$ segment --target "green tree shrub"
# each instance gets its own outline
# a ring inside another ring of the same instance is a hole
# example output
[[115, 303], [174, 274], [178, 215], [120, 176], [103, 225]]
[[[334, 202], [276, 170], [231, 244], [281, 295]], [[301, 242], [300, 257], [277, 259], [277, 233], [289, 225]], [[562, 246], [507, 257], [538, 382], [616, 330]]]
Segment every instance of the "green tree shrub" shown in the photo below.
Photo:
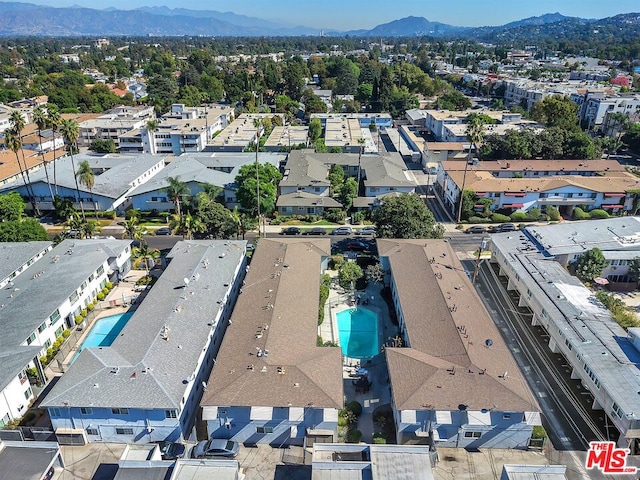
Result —
[[510, 216], [511, 221], [516, 222], [524, 222], [530, 220], [526, 212], [517, 211], [513, 212]]
[[511, 221], [510, 217], [502, 214], [497, 213], [493, 213], [491, 216], [491, 222], [494, 223], [503, 223]]
[[[71, 333], [72, 332], [68, 329], [65, 329], [62, 333], [62, 335], [63, 339], [65, 339], [69, 337]], [[60, 345], [62, 344], [64, 340], [63, 340], [60, 343]]]
[[84, 320], [84, 316], [80, 315], [76, 315], [78, 316], [75, 316], [75, 324], [77, 325], [81, 324]]
[[561, 218], [561, 216], [558, 208], [554, 206], [546, 206], [545, 211], [546, 215], [548, 215], [551, 221], [559, 221]]
[[572, 213], [572, 217], [576, 220], [586, 220], [590, 218], [590, 214], [585, 212], [581, 207], [575, 207]]
[[97, 300], [102, 301], [105, 299], [105, 294], [101, 291], [97, 293]]
[[347, 443], [359, 443], [362, 439], [362, 433], [361, 431], [357, 429], [352, 429], [354, 430], [350, 430], [347, 434], [347, 438], [346, 439]]
[[328, 208], [323, 211], [323, 218], [327, 221], [338, 224], [343, 223], [346, 218], [346, 213], [343, 209], [337, 208]]
[[610, 217], [609, 213], [602, 209], [595, 209], [589, 212], [589, 217], [592, 219], [605, 219]]
[[345, 408], [350, 411], [353, 412], [356, 417], [359, 417], [362, 413], [362, 405], [358, 402], [354, 400], [346, 404]]
[[581, 254], [576, 261], [575, 266], [576, 275], [581, 279], [585, 281], [590, 281], [601, 275], [602, 271], [607, 263], [602, 252], [599, 248], [594, 248]]
[[481, 223], [488, 223], [492, 220], [490, 218], [486, 218], [477, 216], [472, 216], [468, 218], [468, 223], [472, 224]]

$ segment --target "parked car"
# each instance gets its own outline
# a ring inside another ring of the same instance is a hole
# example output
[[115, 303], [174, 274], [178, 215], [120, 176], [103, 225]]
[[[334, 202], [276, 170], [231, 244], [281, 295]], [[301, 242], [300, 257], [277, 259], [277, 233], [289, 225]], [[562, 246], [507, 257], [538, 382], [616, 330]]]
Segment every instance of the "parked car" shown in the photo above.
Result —
[[288, 227], [283, 229], [280, 233], [280, 235], [300, 235], [302, 230], [298, 227]]
[[377, 232], [376, 227], [372, 226], [366, 226], [357, 231], [358, 235], [375, 236], [377, 235]]
[[331, 235], [351, 235], [352, 231], [351, 227], [345, 227], [347, 226], [343, 227], [339, 227], [335, 229], [331, 232]]
[[254, 251], [255, 249], [255, 244], [251, 243], [247, 243], [246, 248], [247, 251]]
[[233, 458], [237, 456], [239, 450], [239, 446], [237, 442], [221, 439], [213, 439], [209, 440], [201, 441], [192, 449], [192, 458], [224, 457], [228, 457]]
[[326, 235], [328, 231], [324, 228], [320, 227], [315, 227], [310, 229], [303, 232], [302, 234], [305, 235]]
[[366, 243], [361, 241], [355, 240], [351, 241], [349, 241], [346, 247], [347, 250], [354, 251], [364, 251], [369, 249], [369, 245]]
[[171, 229], [168, 227], [161, 227], [156, 230], [155, 235], [171, 235]]
[[495, 233], [512, 232], [516, 230], [517, 230], [517, 228], [515, 224], [511, 223], [506, 223], [498, 225], [497, 225], [493, 227], [490, 229], [490, 233]]
[[47, 472], [43, 478], [43, 480], [51, 480], [53, 477], [55, 473], [55, 471], [54, 467], [51, 467]]
[[487, 231], [486, 227], [479, 225], [475, 225], [470, 227], [465, 230], [465, 233], [470, 234], [482, 234], [487, 232]]
[[157, 442], [158, 443], [163, 460], [175, 460], [179, 458], [183, 458], [185, 455], [185, 445], [179, 443], [164, 441]]

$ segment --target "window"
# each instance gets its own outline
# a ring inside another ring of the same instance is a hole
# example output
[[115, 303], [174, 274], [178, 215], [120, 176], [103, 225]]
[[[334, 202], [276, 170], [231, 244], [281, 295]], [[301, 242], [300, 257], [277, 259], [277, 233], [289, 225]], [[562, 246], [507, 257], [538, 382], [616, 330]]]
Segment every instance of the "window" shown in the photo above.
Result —
[[273, 433], [273, 427], [266, 427], [262, 426], [264, 427], [256, 427], [256, 433], [261, 434], [269, 434]]
[[27, 343], [27, 345], [29, 345], [35, 341], [36, 337], [36, 336], [35, 332], [31, 334], [30, 337], [28, 337], [26, 341]]
[[58, 408], [50, 408], [49, 410], [50, 416], [55, 417], [60, 417], [61, 415], [60, 409]]
[[57, 338], [61, 336], [63, 332], [64, 328], [62, 326], [57, 329], [56, 329], [55, 333], [55, 337]]
[[624, 413], [616, 403], [614, 402], [612, 406], [612, 413], [613, 413], [620, 418], [623, 418], [624, 414]]
[[115, 430], [117, 435], [133, 435], [133, 433], [134, 433], [132, 428], [116, 428]]
[[98, 276], [102, 275], [104, 272], [104, 266], [102, 265], [97, 269], [96, 273]]
[[92, 408], [81, 407], [80, 409], [80, 413], [83, 415], [90, 415], [94, 412], [92, 412]]
[[173, 419], [177, 418], [177, 410], [173, 409], [171, 410], [165, 410], [165, 418], [173, 418]]
[[97, 428], [87, 428], [86, 431], [87, 435], [91, 435], [96, 436], [99, 434]]
[[74, 292], [69, 298], [69, 302], [72, 304], [76, 302], [79, 297], [78, 293], [76, 292]]
[[61, 316], [60, 315], [59, 309], [55, 309], [57, 310], [51, 314], [49, 318], [51, 326], [52, 325], [56, 323], [56, 322], [60, 320]]
[[38, 332], [40, 333], [44, 331], [47, 327], [46, 322], [42, 323], [38, 328]]
[[117, 415], [125, 415], [129, 414], [129, 409], [127, 408], [112, 408], [112, 414]]
[[24, 393], [25, 399], [28, 400], [30, 399], [33, 394], [32, 391], [33, 390], [29, 387]]
[[482, 436], [482, 432], [466, 431], [464, 433], [464, 437], [467, 438], [479, 438]]
[[503, 419], [505, 419], [506, 420], [511, 418], [511, 414], [509, 414], [505, 413], [504, 415], [503, 413]]

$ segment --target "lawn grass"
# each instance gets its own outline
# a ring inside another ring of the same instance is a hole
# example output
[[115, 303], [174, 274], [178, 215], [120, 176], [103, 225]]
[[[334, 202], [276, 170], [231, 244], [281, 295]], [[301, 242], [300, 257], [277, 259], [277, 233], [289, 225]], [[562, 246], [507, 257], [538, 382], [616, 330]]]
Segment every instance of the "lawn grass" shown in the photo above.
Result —
[[284, 222], [279, 225], [284, 226], [308, 226], [312, 227], [325, 226], [334, 226], [338, 225], [338, 224], [324, 220], [320, 220], [316, 222], [306, 222], [299, 220], [289, 220], [291, 221]]

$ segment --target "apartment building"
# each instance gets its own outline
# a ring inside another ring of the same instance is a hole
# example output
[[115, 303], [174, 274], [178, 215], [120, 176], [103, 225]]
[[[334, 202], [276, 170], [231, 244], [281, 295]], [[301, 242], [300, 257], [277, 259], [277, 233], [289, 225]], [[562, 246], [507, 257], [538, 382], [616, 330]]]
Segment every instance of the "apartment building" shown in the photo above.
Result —
[[155, 113], [153, 107], [143, 106], [132, 107], [130, 106], [119, 106], [96, 118], [83, 121], [79, 123], [79, 130], [78, 145], [88, 147], [94, 140], [113, 140], [116, 146], [119, 147], [119, 137], [124, 134], [134, 129], [138, 129], [144, 126], [148, 120], [155, 118]]
[[[90, 240], [78, 241], [66, 240], [43, 254], [41, 242], [24, 244], [22, 250], [14, 246], [2, 254], [12, 253], [15, 260], [8, 261], [9, 281], [3, 290], [7, 295], [2, 301], [0, 309], [0, 326], [4, 333], [0, 341], [0, 355], [3, 367], [0, 373], [0, 423], [21, 418], [35, 396], [25, 369], [36, 367], [40, 377], [45, 378], [39, 359], [66, 329], [75, 328], [75, 318], [88, 303], [94, 300], [107, 281], [117, 282], [130, 268], [130, 241], [120, 240]], [[25, 270], [17, 264], [30, 264]]]
[[55, 431], [70, 429], [87, 442], [144, 443], [163, 440], [183, 441], [190, 436], [201, 395], [207, 388], [206, 381], [213, 365], [244, 277], [246, 264], [246, 241], [184, 241], [177, 243], [168, 255], [168, 266], [110, 346], [84, 348], [69, 368], [42, 400], [41, 407], [47, 408]]

